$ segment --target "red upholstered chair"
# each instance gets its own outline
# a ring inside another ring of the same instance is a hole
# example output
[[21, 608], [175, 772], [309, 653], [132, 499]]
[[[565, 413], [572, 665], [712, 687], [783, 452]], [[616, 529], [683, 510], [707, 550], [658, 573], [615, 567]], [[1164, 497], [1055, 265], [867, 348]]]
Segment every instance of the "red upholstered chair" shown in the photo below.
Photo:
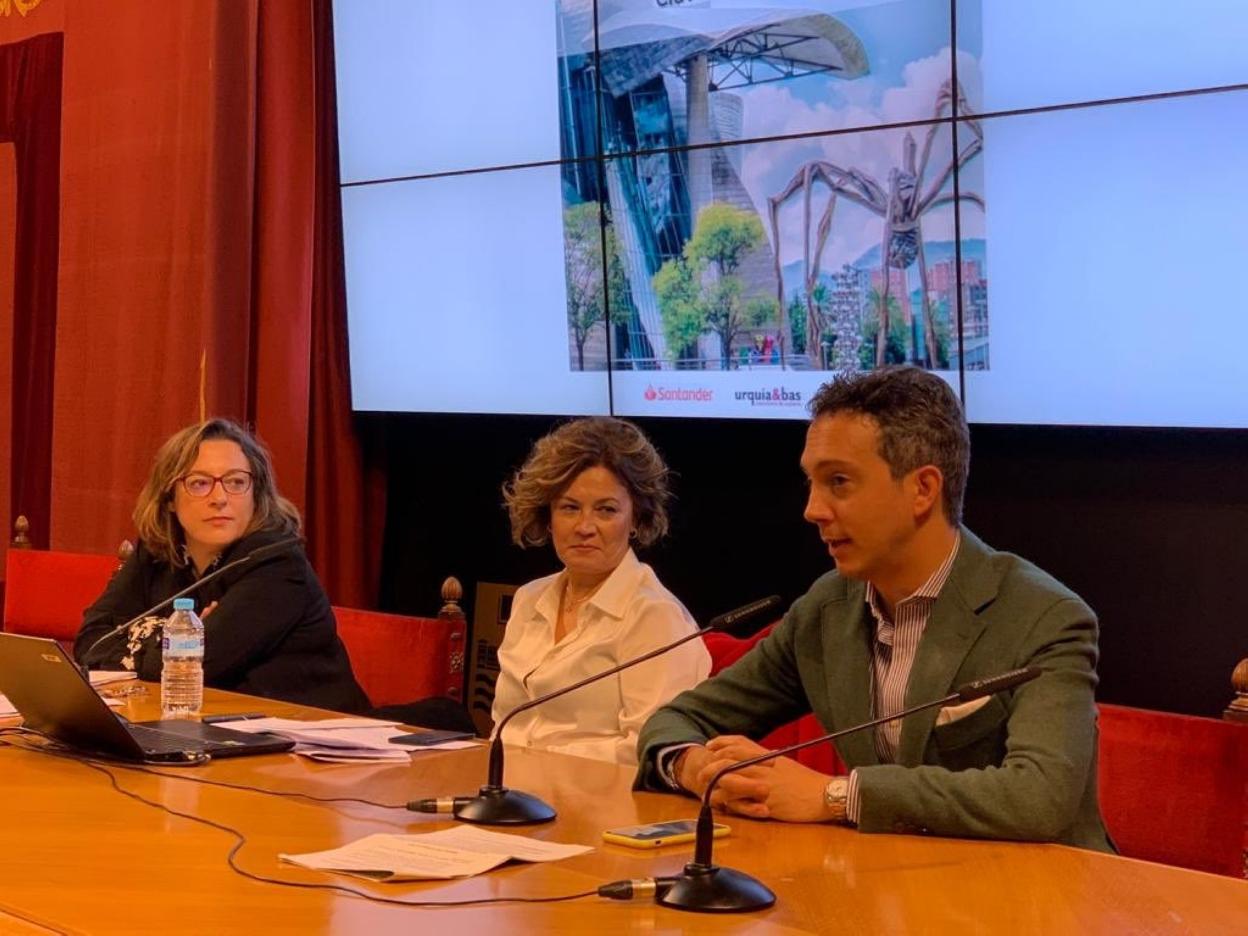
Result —
[[19, 517], [15, 526], [18, 534], [6, 555], [3, 627], [4, 632], [44, 637], [72, 642], [81, 626], [84, 610], [97, 599], [132, 548], [127, 541], [115, 556], [31, 549], [25, 536], [27, 525], [24, 517]]
[[[1239, 662], [1232, 672], [1231, 682], [1235, 695], [1223, 713], [1223, 719], [1242, 726], [1248, 731], [1248, 657]], [[1248, 880], [1248, 787], [1245, 791], [1244, 824], [1243, 877]]]
[[[772, 624], [753, 635], [744, 639], [721, 633], [710, 633], [703, 637], [712, 661], [712, 675], [726, 668], [744, 655], [776, 625]], [[775, 749], [817, 737], [827, 733], [811, 713], [788, 724], [781, 726], [761, 740], [765, 747]], [[797, 752], [795, 759], [806, 766], [829, 775], [842, 775], [848, 772], [832, 744], [828, 742]]]
[[1237, 877], [1244, 876], [1244, 834], [1248, 797], [1248, 726], [1225, 721], [1102, 704], [1098, 706], [1100, 739], [1098, 776], [1101, 808], [1108, 829], [1122, 855]]
[[463, 613], [458, 604], [463, 592], [458, 580], [448, 577], [442, 588], [444, 605], [437, 618], [417, 617], [339, 607], [333, 608], [340, 636], [346, 648], [356, 679], [374, 707], [401, 704], [428, 697], [441, 696], [463, 702], [463, 654], [466, 625]]

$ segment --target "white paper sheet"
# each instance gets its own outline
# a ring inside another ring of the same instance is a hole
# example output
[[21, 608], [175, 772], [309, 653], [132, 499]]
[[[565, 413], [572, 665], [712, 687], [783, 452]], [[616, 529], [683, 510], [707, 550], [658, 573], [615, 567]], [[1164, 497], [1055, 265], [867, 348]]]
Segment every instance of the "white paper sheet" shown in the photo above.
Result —
[[89, 674], [89, 681], [93, 687], [99, 687], [115, 683], [129, 681], [137, 679], [137, 675], [134, 671], [122, 670], [115, 671], [103, 670], [98, 671], [91, 671]]
[[[279, 733], [286, 730], [297, 731], [338, 731], [377, 728], [395, 728], [399, 722], [359, 717], [344, 717], [316, 720], [305, 720], [274, 717], [217, 722], [217, 724], [237, 730], [255, 733], [262, 732]], [[395, 732], [391, 730], [388, 735], [392, 736]]]
[[338, 871], [385, 882], [463, 877], [480, 874], [513, 859], [536, 862], [559, 860], [592, 851], [592, 847], [544, 842], [514, 835], [461, 826], [431, 833], [407, 834], [380, 833], [368, 836], [339, 848], [319, 852], [279, 856], [282, 860], [315, 870]]
[[335, 763], [384, 762], [408, 762], [412, 754], [422, 750], [448, 750], [474, 746], [474, 742], [456, 741], [423, 748], [415, 748], [391, 744], [391, 739], [398, 734], [398, 723], [367, 718], [349, 717], [311, 721], [270, 717], [221, 722], [219, 726], [250, 733], [269, 732], [296, 741], [295, 753], [320, 762]]
[[376, 762], [394, 762], [405, 764], [410, 763], [410, 757], [406, 752], [397, 749], [379, 750], [372, 748], [359, 749], [340, 747], [323, 747], [315, 744], [297, 743], [293, 753], [321, 763], [335, 763], [352, 764]]

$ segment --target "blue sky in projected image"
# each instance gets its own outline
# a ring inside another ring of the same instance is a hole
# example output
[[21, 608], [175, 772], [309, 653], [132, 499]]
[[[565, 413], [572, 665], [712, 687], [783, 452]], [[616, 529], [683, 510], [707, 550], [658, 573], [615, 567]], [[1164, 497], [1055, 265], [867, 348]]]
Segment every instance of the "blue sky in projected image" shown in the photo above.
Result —
[[[874, 102], [878, 104], [886, 89], [902, 85], [905, 66], [933, 55], [933, 40], [948, 48], [950, 31], [950, 6], [947, 0], [920, 0], [916, 2], [884, 2], [874, 5], [836, 10], [837, 3], [820, 3], [816, 1], [809, 3], [782, 3], [787, 7], [808, 7], [831, 13], [853, 30], [869, 52], [871, 69], [869, 74], [852, 82], [833, 83], [816, 79], [797, 79], [788, 83], [793, 97], [811, 104], [832, 98], [845, 104]], [[979, 55], [982, 43], [979, 2], [959, 2], [958, 16], [959, 48], [974, 55]]]

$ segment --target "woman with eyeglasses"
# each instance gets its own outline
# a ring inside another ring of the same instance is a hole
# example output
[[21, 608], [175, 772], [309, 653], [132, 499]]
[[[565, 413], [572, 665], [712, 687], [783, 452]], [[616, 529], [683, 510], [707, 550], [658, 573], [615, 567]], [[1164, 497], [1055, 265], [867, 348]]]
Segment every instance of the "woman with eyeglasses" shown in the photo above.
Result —
[[[144, 680], [159, 680], [162, 663], [159, 629], [140, 624], [86, 652], [103, 635], [221, 566], [263, 547], [299, 535], [302, 521], [295, 506], [278, 494], [268, 453], [257, 439], [230, 420], [215, 419], [180, 430], [162, 445], [132, 514], [140, 537], [137, 549], [86, 613], [74, 647], [79, 662], [92, 668], [133, 669]], [[205, 624], [204, 678], [207, 686], [348, 712], [366, 711], [369, 702], [355, 680], [327, 598], [301, 547], [295, 547], [227, 572], [192, 593]]]

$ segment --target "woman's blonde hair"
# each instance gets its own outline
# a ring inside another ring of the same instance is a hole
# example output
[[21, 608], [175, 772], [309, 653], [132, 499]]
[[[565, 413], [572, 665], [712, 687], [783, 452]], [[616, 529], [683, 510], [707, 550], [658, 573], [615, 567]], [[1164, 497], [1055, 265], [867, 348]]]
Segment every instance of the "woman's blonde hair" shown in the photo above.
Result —
[[239, 445], [247, 459], [252, 477], [253, 515], [245, 535], [261, 529], [269, 529], [293, 535], [301, 531], [301, 518], [297, 508], [277, 492], [269, 453], [260, 441], [241, 426], [230, 420], [217, 418], [186, 427], [167, 439], [156, 454], [152, 468], [137, 501], [133, 516], [138, 535], [149, 550], [159, 559], [176, 566], [184, 566], [187, 561], [183, 553], [184, 535], [173, 508], [174, 486], [190, 469], [197, 458], [201, 442], [215, 440], [232, 441]]
[[629, 422], [611, 417], [589, 417], [566, 422], [535, 443], [525, 463], [503, 487], [503, 497], [509, 513], [513, 541], [522, 547], [543, 544], [549, 540], [551, 506], [584, 470], [601, 466], [611, 471], [628, 491], [632, 503], [635, 538], [640, 546], [650, 545], [667, 533], [669, 523], [666, 508], [670, 495], [668, 488], [669, 470], [660, 455], [638, 427]]

